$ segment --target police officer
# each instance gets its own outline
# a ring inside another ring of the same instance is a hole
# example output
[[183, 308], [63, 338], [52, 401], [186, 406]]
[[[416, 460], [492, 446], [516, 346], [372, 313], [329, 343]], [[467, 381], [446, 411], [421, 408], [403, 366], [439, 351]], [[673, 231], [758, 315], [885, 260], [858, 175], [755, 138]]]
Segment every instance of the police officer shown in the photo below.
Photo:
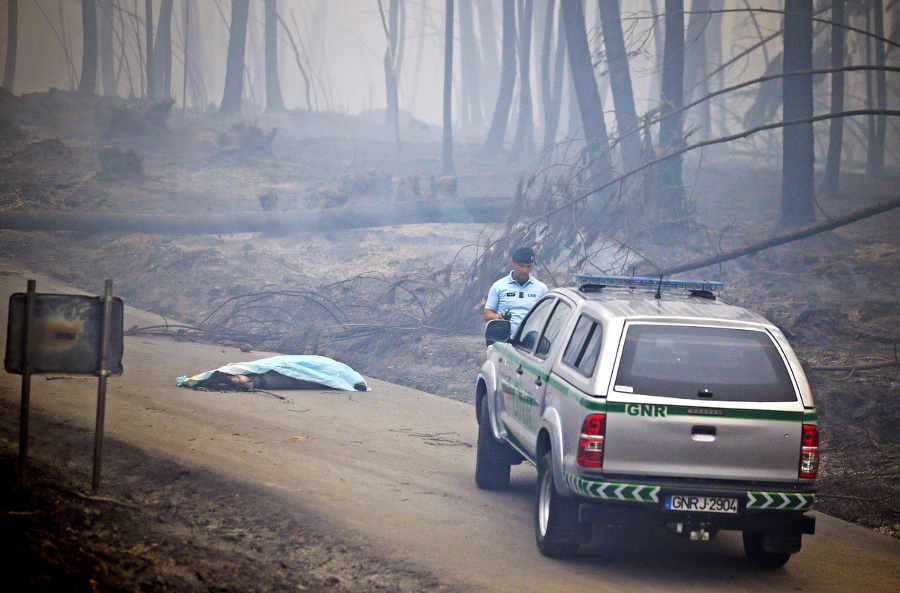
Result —
[[509, 319], [511, 323], [511, 332], [514, 332], [525, 315], [536, 302], [541, 297], [548, 291], [546, 285], [530, 275], [534, 260], [534, 251], [529, 247], [520, 247], [512, 253], [512, 264], [513, 268], [510, 274], [494, 283], [489, 292], [485, 306], [483, 316], [485, 321], [497, 319]]

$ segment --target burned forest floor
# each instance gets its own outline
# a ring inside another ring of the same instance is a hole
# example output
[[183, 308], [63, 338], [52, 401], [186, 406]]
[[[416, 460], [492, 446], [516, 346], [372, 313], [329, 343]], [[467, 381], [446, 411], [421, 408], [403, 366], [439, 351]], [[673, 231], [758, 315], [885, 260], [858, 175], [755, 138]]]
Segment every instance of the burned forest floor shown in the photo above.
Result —
[[[0, 256], [22, 268], [46, 274], [85, 291], [99, 294], [107, 277], [126, 304], [159, 314], [159, 327], [125, 329], [135, 333], [168, 333], [241, 347], [250, 361], [255, 350], [318, 354], [346, 362], [362, 374], [463, 401], [473, 400], [474, 379], [485, 353], [479, 320], [483, 302], [458, 302], [473, 320], [469, 327], [445, 328], [431, 313], [438, 300], [450, 298], [490, 240], [498, 238], [520, 179], [533, 171], [505, 154], [484, 156], [476, 142], [458, 141], [455, 151], [456, 178], [442, 177], [440, 130], [404, 116], [399, 143], [379, 111], [358, 115], [294, 112], [233, 121], [212, 113], [158, 112], [59, 90], [21, 97], [0, 93], [0, 212], [51, 211], [98, 217], [121, 214], [202, 221], [214, 217], [254, 218], [263, 213], [287, 216], [346, 207], [386, 210], [424, 201], [470, 200], [506, 204], [495, 222], [464, 221], [308, 231], [201, 234], [0, 230]], [[900, 366], [872, 364], [897, 362], [900, 333], [900, 213], [896, 210], [831, 231], [686, 275], [725, 282], [724, 299], [759, 312], [782, 328], [807, 368], [819, 413], [823, 460], [817, 509], [898, 538], [900, 531]], [[138, 514], [72, 495], [63, 467], [37, 466], [43, 481], [64, 486], [37, 488], [26, 501], [12, 495], [16, 410], [2, 410], [4, 520], [23, 559], [44, 564], [43, 580], [33, 590], [106, 590], [117, 574], [136, 583], [122, 590], [251, 590], [213, 565], [216, 557], [237, 566], [257, 564], [287, 533], [254, 521], [252, 495], [242, 513], [206, 529], [216, 508], [193, 490], [200, 479], [219, 496], [230, 496], [235, 485], [156, 461], [143, 479], [144, 497], [184, 499], [178, 518], [150, 504]], [[693, 239], [677, 246], [641, 245], [642, 254], [671, 266], [775, 235], [781, 192], [779, 164], [720, 150], [684, 160], [684, 183], [693, 208]], [[349, 544], [305, 538], [301, 523], [290, 523], [315, 566], [335, 569], [311, 571], [306, 590], [443, 590], [430, 576], [405, 567], [369, 564], [348, 569]], [[897, 195], [898, 175], [873, 177], [847, 170], [838, 196], [818, 195], [816, 216], [822, 221]], [[150, 567], [184, 539], [203, 537], [204, 558], [190, 575]], [[550, 285], [567, 283], [559, 268], [546, 264], [534, 273]], [[256, 558], [239, 555], [233, 539], [250, 538], [261, 552]], [[257, 582], [256, 590], [285, 590], [289, 587], [275, 576]], [[275, 556], [269, 559], [295, 571], [304, 559]], [[262, 307], [268, 316], [248, 334], [246, 321]], [[68, 573], [79, 575], [69, 588], [48, 585]], [[172, 369], [174, 376], [204, 369]], [[257, 330], [275, 327], [267, 340]]]

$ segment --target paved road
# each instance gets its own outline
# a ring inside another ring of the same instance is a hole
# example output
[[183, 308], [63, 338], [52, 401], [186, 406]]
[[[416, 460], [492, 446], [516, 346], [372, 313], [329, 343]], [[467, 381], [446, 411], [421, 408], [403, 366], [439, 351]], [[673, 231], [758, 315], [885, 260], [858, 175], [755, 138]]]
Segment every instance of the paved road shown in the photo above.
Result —
[[[288, 402], [256, 394], [225, 394], [175, 388], [174, 376], [192, 374], [249, 356], [234, 349], [141, 337], [126, 339], [125, 375], [111, 379], [106, 421], [108, 435], [184, 462], [212, 468], [229, 476], [264, 485], [305, 509], [319, 509], [326, 529], [367, 542], [389, 557], [411, 560], [464, 590], [532, 592], [571, 591], [729, 591], [894, 592], [900, 590], [900, 542], [826, 516], [819, 516], [817, 535], [804, 538], [804, 548], [782, 571], [758, 571], [745, 564], [738, 534], [723, 533], [712, 543], [677, 541], [664, 532], [632, 533], [618, 531], [602, 534], [576, 561], [546, 560], [536, 550], [531, 532], [535, 468], [525, 465], [514, 468], [511, 491], [491, 494], [476, 489], [473, 478], [476, 434], [473, 406], [374, 380], [371, 393], [319, 391], [282, 392]], [[83, 427], [94, 426], [95, 381], [34, 381], [32, 408]], [[38, 278], [37, 292], [73, 292], [49, 280], [0, 262], [0, 320], [5, 320], [9, 292], [24, 291], [26, 278]], [[1, 374], [2, 397], [18, 402], [19, 377]], [[125, 325], [159, 323], [159, 317], [128, 309]]]

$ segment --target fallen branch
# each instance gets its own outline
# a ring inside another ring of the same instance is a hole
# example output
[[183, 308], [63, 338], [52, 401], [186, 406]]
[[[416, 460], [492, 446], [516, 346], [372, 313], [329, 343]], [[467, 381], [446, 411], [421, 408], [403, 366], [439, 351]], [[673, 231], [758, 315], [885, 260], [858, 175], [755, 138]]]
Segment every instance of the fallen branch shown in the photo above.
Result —
[[812, 366], [806, 367], [806, 370], [812, 371], [835, 372], [852, 372], [860, 370], [868, 370], [893, 367], [894, 366], [900, 366], [900, 355], [898, 355], [898, 348], [896, 343], [894, 349], [894, 360], [883, 361], [861, 364], [837, 366]]
[[704, 259], [662, 269], [657, 274], [663, 276], [670, 276], [678, 273], [700, 269], [724, 262], [780, 245], [806, 238], [824, 232], [900, 207], [900, 196], [850, 213], [841, 217], [822, 223], [804, 227], [798, 230]]
[[128, 232], [166, 234], [223, 234], [247, 232], [285, 233], [311, 231], [322, 231], [430, 223], [497, 223], [506, 221], [510, 200], [506, 198], [482, 198], [445, 202], [423, 201], [392, 205], [345, 206], [314, 211], [285, 211], [237, 212], [218, 214], [205, 213], [170, 215], [152, 215], [135, 213], [52, 211], [7, 211], [0, 213], [0, 229], [31, 231], [39, 230], [99, 233], [104, 232]]

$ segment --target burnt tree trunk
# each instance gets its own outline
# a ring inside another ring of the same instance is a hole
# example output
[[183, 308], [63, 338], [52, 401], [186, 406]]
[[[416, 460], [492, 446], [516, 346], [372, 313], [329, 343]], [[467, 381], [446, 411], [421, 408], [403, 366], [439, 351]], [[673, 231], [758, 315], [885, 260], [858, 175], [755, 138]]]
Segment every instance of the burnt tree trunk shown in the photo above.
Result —
[[145, 18], [146, 70], [147, 96], [151, 101], [157, 95], [153, 87], [155, 80], [153, 57], [153, 0], [145, 0]]
[[498, 95], [500, 76], [501, 71], [498, 39], [494, 19], [494, 2], [475, 2], [481, 42], [480, 48], [481, 58], [483, 65], [483, 75], [480, 81], [483, 88], [482, 95], [482, 100], [487, 106], [488, 100]]
[[223, 97], [220, 109], [223, 113], [239, 113], [241, 108], [244, 82], [244, 61], [249, 11], [249, 0], [233, 0], [232, 5], [230, 31], [227, 53], [226, 73]]
[[[691, 12], [688, 22], [685, 43], [685, 79], [686, 99], [691, 100], [709, 95], [709, 84], [707, 72], [707, 65], [708, 61], [707, 48], [708, 28], [713, 17], [710, 12], [711, 6], [711, 0], [693, 0], [691, 4]], [[696, 114], [690, 120], [699, 128], [702, 139], [708, 139], [710, 123], [710, 105], [708, 101], [704, 101], [691, 110]]]
[[522, 157], [529, 158], [534, 154], [533, 121], [533, 106], [531, 94], [530, 70], [531, 66], [530, 58], [531, 54], [532, 30], [533, 0], [519, 0], [518, 66], [519, 90], [519, 110], [516, 134], [513, 141], [512, 153], [517, 158]]
[[117, 90], [113, 44], [115, 35], [114, 24], [114, 17], [116, 6], [112, 0], [101, 0], [98, 4], [99, 13], [98, 20], [99, 41], [98, 43], [100, 78], [102, 85], [102, 91], [104, 95], [117, 95]]
[[503, 0], [502, 51], [502, 70], [500, 87], [491, 125], [484, 146], [484, 152], [491, 153], [501, 150], [506, 133], [507, 124], [512, 101], [516, 75], [516, 31], [515, 0]]
[[561, 0], [561, 6], [566, 35], [567, 48], [572, 79], [586, 141], [588, 152], [601, 158], [601, 165], [605, 171], [609, 173], [608, 138], [601, 100], [594, 73], [587, 37], [583, 7], [580, 0]]
[[[661, 88], [661, 118], [659, 136], [659, 143], [662, 154], [676, 153], [684, 145], [682, 117], [679, 111], [683, 106], [684, 48], [684, 0], [665, 0], [665, 31], [663, 65]], [[660, 185], [659, 205], [676, 221], [683, 213], [682, 157], [676, 154], [660, 163], [658, 169], [658, 180]]]
[[277, 0], [265, 0], [264, 11], [264, 39], [265, 61], [266, 97], [266, 112], [284, 111], [284, 106], [278, 68], [278, 54], [277, 50], [278, 40], [277, 30], [278, 24], [278, 13]]
[[82, 0], [83, 53], [82, 66], [78, 89], [82, 93], [92, 94], [96, 91], [98, 43], [98, 34], [97, 11], [95, 0]]
[[600, 17], [609, 68], [611, 89], [614, 103], [623, 164], [626, 171], [634, 170], [640, 165], [640, 145], [639, 136], [634, 132], [638, 127], [633, 91], [624, 39], [618, 0], [599, 0]]
[[8, 0], [7, 21], [7, 44], [3, 82], [3, 87], [12, 93], [14, 83], [17, 55], [18, 27], [18, 0]]
[[[834, 196], [838, 192], [843, 132], [843, 118], [833, 118], [830, 123], [830, 129], [828, 151], [823, 186], [829, 195]], [[841, 68], [844, 64], [844, 42], [845, 0], [833, 0], [831, 11], [831, 68]], [[831, 113], [840, 113], [844, 108], [844, 72], [836, 71], [831, 74]]]
[[[814, 150], [813, 123], [809, 121], [783, 127], [783, 160], [781, 224], [785, 226], [799, 226], [809, 224], [815, 220], [814, 209]], [[812, 71], [812, 3], [807, 0], [785, 0], [783, 73]], [[802, 75], [786, 76], [783, 82], [783, 115], [785, 121], [803, 120], [813, 116], [813, 87], [811, 73]]]
[[[874, 125], [870, 135], [867, 159], [867, 174], [880, 175], [884, 173], [886, 129], [886, 115], [874, 115]], [[873, 32], [878, 38], [873, 38], [875, 65], [880, 68], [884, 68], [886, 61], [885, 43], [880, 38], [884, 38], [884, 0], [872, 0], [873, 22]], [[886, 71], [878, 69], [874, 74], [874, 82], [876, 103], [875, 108], [884, 111], [887, 107]]]
[[454, 12], [454, 0], [446, 0], [445, 31], [444, 69], [443, 94], [443, 172], [445, 176], [453, 175], [455, 171], [453, 159], [452, 116], [452, 82], [453, 60]]
[[388, 18], [386, 29], [387, 39], [387, 45], [384, 58], [384, 66], [386, 85], [386, 124], [390, 126], [398, 126], [398, 111], [399, 113], [397, 58], [399, 19], [399, 0], [390, 0]]
[[459, 0], [458, 5], [460, 25], [459, 31], [461, 56], [460, 67], [461, 106], [460, 119], [461, 125], [465, 128], [474, 127], [481, 134], [484, 124], [484, 116], [480, 84], [480, 71], [482, 67], [481, 53], [479, 49], [479, 43], [475, 35], [473, 7], [473, 0]]
[[174, 0], [161, 0], [155, 41], [153, 47], [153, 59], [154, 69], [153, 73], [154, 79], [153, 83], [150, 87], [152, 91], [149, 99], [156, 101], [169, 98], [171, 93], [172, 49], [171, 26]]

